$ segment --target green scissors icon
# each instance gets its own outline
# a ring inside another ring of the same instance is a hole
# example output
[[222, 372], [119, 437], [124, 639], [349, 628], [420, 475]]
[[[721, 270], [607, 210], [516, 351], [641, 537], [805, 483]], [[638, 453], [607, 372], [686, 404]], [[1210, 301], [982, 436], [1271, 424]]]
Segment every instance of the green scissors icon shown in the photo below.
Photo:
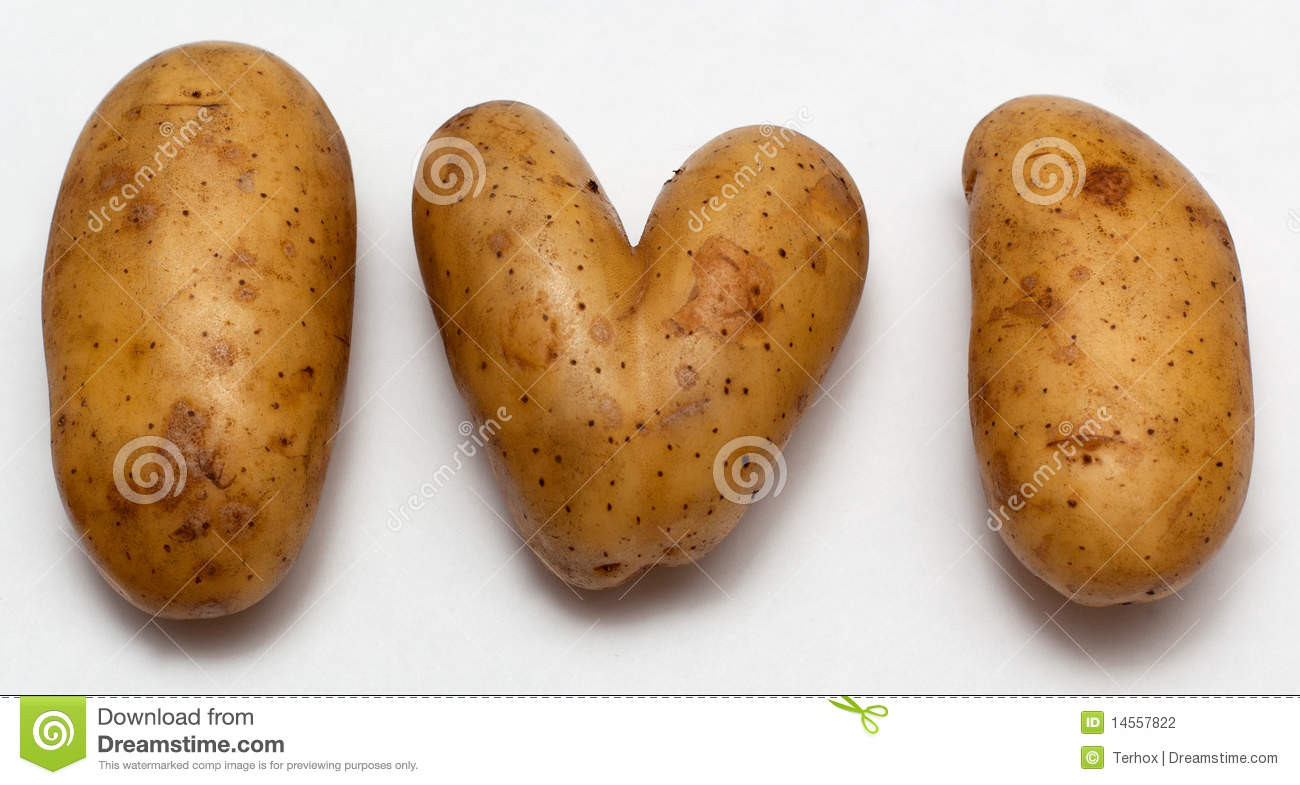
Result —
[[884, 705], [874, 704], [863, 708], [852, 698], [848, 696], [840, 696], [844, 703], [831, 699], [830, 703], [840, 709], [859, 715], [864, 730], [869, 734], [874, 735], [878, 733], [880, 729], [878, 724], [873, 717], [882, 718], [888, 716], [888, 710]]

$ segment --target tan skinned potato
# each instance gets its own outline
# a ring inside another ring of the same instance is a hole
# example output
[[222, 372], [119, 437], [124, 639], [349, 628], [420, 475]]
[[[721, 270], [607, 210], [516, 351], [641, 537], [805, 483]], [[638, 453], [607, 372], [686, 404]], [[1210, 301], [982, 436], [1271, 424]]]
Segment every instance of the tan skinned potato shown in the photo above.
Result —
[[[774, 488], [775, 446], [785, 444], [842, 341], [860, 297], [867, 265], [867, 223], [857, 189], [839, 162], [808, 138], [781, 128], [738, 128], [707, 143], [665, 184], [637, 247], [630, 246], [618, 216], [577, 147], [549, 117], [523, 103], [493, 102], [465, 109], [437, 130], [426, 149], [413, 198], [413, 227], [422, 274], [441, 329], [451, 370], [481, 435], [492, 437], [488, 452], [515, 525], [532, 549], [553, 572], [572, 586], [595, 589], [616, 586], [653, 565], [681, 565], [702, 557], [732, 530], [746, 507], [720, 492], [723, 487], [744, 503]], [[720, 482], [715, 482], [715, 458], [727, 442], [742, 437], [769, 440], [773, 445], [738, 446], [719, 458]]]
[[340, 131], [318, 94], [298, 72], [268, 52], [241, 44], [206, 42], [165, 51], [138, 66], [113, 88], [87, 122], [69, 161], [52, 220], [43, 285], [43, 321], [51, 406], [51, 441], [57, 485], [82, 543], [112, 587], [143, 612], [166, 618], [212, 617], [235, 613], [262, 599], [285, 576], [306, 536], [316, 509], [338, 420], [349, 352], [355, 248], [355, 209], [349, 157]]
[[973, 301], [969, 377], [972, 424], [990, 522], [1025, 566], [1070, 600], [1092, 607], [1155, 600], [1183, 588], [1221, 546], [1236, 521], [1246, 494], [1253, 450], [1253, 403], [1244, 298], [1235, 247], [1220, 211], [1200, 184], [1175, 158], [1131, 124], [1092, 105], [1059, 96], [1029, 96], [1004, 103], [979, 123], [969, 138], [961, 171], [970, 213]]

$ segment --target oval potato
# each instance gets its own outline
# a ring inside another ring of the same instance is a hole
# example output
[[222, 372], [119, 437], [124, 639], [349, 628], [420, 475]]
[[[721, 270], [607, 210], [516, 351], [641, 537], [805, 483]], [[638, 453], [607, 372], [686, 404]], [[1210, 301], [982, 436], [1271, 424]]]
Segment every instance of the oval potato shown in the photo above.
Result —
[[596, 589], [619, 585], [651, 566], [688, 564], [706, 554], [734, 527], [748, 503], [782, 483], [779, 451], [817, 389], [851, 321], [862, 290], [867, 263], [867, 224], [858, 191], [840, 163], [808, 138], [784, 129], [749, 127], [726, 132], [701, 148], [666, 182], [637, 246], [631, 246], [615, 211], [578, 148], [549, 117], [523, 103], [491, 102], [460, 111], [437, 131], [427, 147], [413, 197], [413, 227], [422, 274], [437, 317], [453, 375], [485, 442], [514, 523], [527, 544], [555, 574], [573, 586]]
[[973, 303], [969, 361], [971, 422], [992, 526], [1026, 567], [1072, 601], [1093, 606], [1150, 601], [1184, 587], [1222, 544], [1237, 518], [1247, 492], [1253, 448], [1253, 407], [1245, 306], [1235, 248], [1222, 214], [1200, 184], [1175, 158], [1135, 127], [1093, 105], [1055, 96], [1029, 96], [1003, 104], [977, 124], [966, 147], [962, 172], [970, 213]]
[[163, 51], [127, 74], [100, 103], [76, 143], [61, 186], [50, 232], [43, 285], [43, 321], [51, 406], [51, 443], [57, 484], [84, 547], [109, 583], [127, 600], [150, 615], [171, 618], [212, 617], [241, 611], [265, 596], [283, 577], [300, 549], [316, 509], [338, 420], [348, 361], [355, 257], [355, 208], [349, 155], [338, 127], [320, 97], [303, 76], [273, 54], [241, 44], [206, 42]]

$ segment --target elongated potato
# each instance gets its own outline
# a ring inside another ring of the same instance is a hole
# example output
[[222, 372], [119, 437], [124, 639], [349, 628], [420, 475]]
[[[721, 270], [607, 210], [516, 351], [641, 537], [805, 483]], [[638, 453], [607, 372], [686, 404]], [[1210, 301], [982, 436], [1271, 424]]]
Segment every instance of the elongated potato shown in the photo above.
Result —
[[970, 209], [973, 302], [969, 378], [972, 424], [991, 525], [1029, 569], [1074, 602], [1097, 606], [1154, 600], [1183, 588], [1220, 546], [1236, 521], [1247, 491], [1253, 447], [1253, 403], [1244, 298], [1233, 241], [1220, 211], [1194, 177], [1170, 154], [1130, 124], [1092, 105], [1054, 96], [1032, 96], [1009, 101], [981, 120], [968, 141], [961, 172]]
[[67, 167], [52, 221], [44, 275], [43, 322], [50, 391], [54, 469], [66, 507], [98, 569], [122, 596], [147, 613], [169, 618], [212, 617], [241, 611], [267, 594], [289, 569], [312, 523], [337, 425], [348, 362], [355, 258], [355, 209], [349, 156], [338, 127], [318, 94], [298, 72], [268, 52], [238, 44], [209, 42], [170, 49], [142, 63], [112, 89], [86, 124]]
[[856, 187], [838, 161], [808, 138], [784, 129], [748, 127], [722, 134], [692, 155], [663, 188], [637, 247], [630, 246], [616, 213], [577, 147], [549, 117], [521, 103], [493, 102], [463, 110], [440, 128], [427, 146], [413, 200], [413, 226], [422, 274], [439, 322], [452, 372], [482, 436], [491, 437], [490, 458], [518, 530], [547, 567], [574, 587], [615, 587], [652, 565], [681, 565], [702, 557], [734, 527], [747, 503], [779, 489], [786, 475], [779, 451], [816, 390], [847, 330], [861, 293], [867, 262], [867, 223]]

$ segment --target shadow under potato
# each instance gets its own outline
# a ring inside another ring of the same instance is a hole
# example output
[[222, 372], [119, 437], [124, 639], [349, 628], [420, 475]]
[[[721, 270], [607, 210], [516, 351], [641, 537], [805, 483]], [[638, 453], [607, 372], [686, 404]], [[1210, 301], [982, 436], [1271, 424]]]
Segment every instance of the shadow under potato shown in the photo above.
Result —
[[[603, 626], [636, 624], [645, 618], [674, 610], [696, 609], [728, 600], [733, 591], [726, 587], [734, 585], [739, 592], [746, 572], [746, 564], [755, 559], [764, 539], [763, 530], [774, 524], [782, 506], [779, 500], [769, 500], [748, 512], [727, 538], [699, 561], [698, 567], [688, 564], [675, 567], [654, 567], [631, 576], [622, 585], [602, 590], [583, 590], [569, 587], [527, 549], [517, 555], [505, 569], [527, 570], [530, 585], [537, 593], [545, 595], [564, 611], [594, 622], [599, 618]], [[502, 530], [502, 541], [508, 547], [522, 547], [521, 540]]]
[[[1070, 601], [1027, 570], [1011, 552], [999, 542], [989, 549], [999, 565], [1032, 595], [1032, 599], [1009, 579], [999, 581], [1007, 595], [1004, 599], [1040, 627], [1032, 641], [1046, 640], [1058, 657], [1075, 660], [1079, 668], [1096, 673], [1100, 692], [1109, 685], [1122, 693], [1139, 689], [1144, 678], [1155, 672], [1164, 656], [1205, 612], [1204, 605], [1206, 586], [1194, 583], [1179, 591], [1181, 597], [1172, 595], [1155, 602], [1099, 607], [1083, 606]], [[1016, 658], [1027, 656], [1034, 646], [1028, 642], [1008, 663], [1009, 668]]]

